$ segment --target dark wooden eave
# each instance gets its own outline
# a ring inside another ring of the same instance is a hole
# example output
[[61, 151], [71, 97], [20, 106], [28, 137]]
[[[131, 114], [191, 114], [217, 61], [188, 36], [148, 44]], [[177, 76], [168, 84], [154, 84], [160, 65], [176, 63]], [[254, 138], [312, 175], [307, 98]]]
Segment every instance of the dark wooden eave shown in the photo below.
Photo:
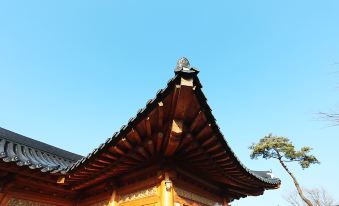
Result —
[[155, 98], [148, 101], [144, 109], [139, 110], [136, 117], [130, 119], [127, 125], [122, 126], [122, 128], [104, 143], [87, 156], [82, 158], [70, 168], [67, 173], [66, 181], [75, 190], [80, 190], [107, 180], [146, 166], [154, 163], [175, 162], [179, 165], [184, 162], [183, 166], [192, 168], [205, 176], [210, 177], [210, 181], [223, 185], [227, 193], [233, 198], [238, 198], [250, 195], [261, 195], [265, 189], [273, 189], [279, 187], [281, 181], [276, 178], [271, 178], [263, 173], [251, 171], [242, 164], [228, 145], [218, 126], [205, 97], [201, 89], [202, 87], [197, 76], [198, 70], [190, 67], [188, 62], [184, 59], [177, 67], [175, 71], [176, 75], [168, 83], [166, 88], [158, 92]]

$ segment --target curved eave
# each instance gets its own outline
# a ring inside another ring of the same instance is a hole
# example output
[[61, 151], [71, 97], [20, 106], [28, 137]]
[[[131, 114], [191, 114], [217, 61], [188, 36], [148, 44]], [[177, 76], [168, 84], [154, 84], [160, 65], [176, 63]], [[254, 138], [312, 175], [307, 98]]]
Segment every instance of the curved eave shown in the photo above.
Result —
[[177, 74], [176, 76], [169, 80], [167, 84], [166, 88], [158, 90], [158, 91], [155, 98], [148, 100], [144, 108], [139, 109], [134, 117], [130, 118], [127, 124], [123, 125], [118, 132], [116, 132], [109, 138], [103, 143], [96, 148], [86, 156], [85, 156], [80, 159], [67, 170], [67, 173], [72, 173], [76, 172], [76, 170], [84, 165], [90, 161], [97, 156], [98, 156], [109, 147], [116, 145], [118, 141], [122, 139], [125, 136], [141, 121], [155, 108], [158, 106], [158, 102], [162, 100], [169, 92], [169, 88], [172, 87], [179, 76]]
[[[204, 108], [205, 114], [212, 125], [214, 131], [218, 134], [220, 134], [216, 136], [220, 137], [219, 139], [223, 144], [224, 150], [230, 152], [230, 155], [237, 161], [234, 163], [237, 163], [239, 168], [252, 177], [253, 177], [262, 182], [266, 189], [274, 189], [279, 187], [282, 181], [278, 178], [267, 178], [259, 175], [245, 166], [239, 159], [229, 145], [226, 139], [220, 130], [220, 128], [217, 124], [216, 120], [213, 114], [212, 115], [212, 110], [209, 106], [207, 102], [207, 99], [202, 91], [200, 86], [197, 90], [198, 99], [203, 108]], [[197, 81], [199, 81], [197, 77]]]
[[[0, 159], [4, 162], [9, 164], [12, 163], [16, 164], [17, 166], [24, 167], [34, 170], [39, 170], [44, 173], [59, 174], [65, 174], [68, 168], [75, 162], [74, 158], [81, 157], [74, 154], [40, 142], [4, 129], [0, 127]], [[59, 155], [54, 153], [48, 152], [47, 150], [58, 153], [60, 153]], [[63, 157], [68, 155], [70, 158]]]
[[[194, 90], [191, 89], [190, 95], [194, 95], [208, 120], [214, 132], [218, 138], [218, 142], [222, 145], [223, 149], [227, 155], [231, 157], [233, 166], [236, 166], [236, 170], [239, 171], [244, 178], [239, 181], [236, 176], [229, 175], [226, 177], [242, 186], [239, 186], [245, 190], [246, 185], [254, 183], [257, 185], [251, 185], [253, 190], [235, 195], [235, 199], [243, 196], [260, 194], [266, 189], [273, 189], [279, 187], [280, 183], [280, 179], [271, 179], [261, 176], [250, 170], [241, 163], [227, 143], [218, 126], [205, 97], [201, 89], [202, 87], [197, 76], [197, 71], [189, 72], [177, 71], [176, 76], [169, 81], [166, 88], [158, 91], [156, 97], [153, 99], [149, 100], [144, 108], [139, 110], [134, 118], [130, 119], [127, 124], [122, 126], [119, 132], [114, 133], [112, 137], [107, 139], [106, 142], [101, 145], [86, 156], [79, 160], [71, 167], [67, 171], [68, 177], [67, 175], [66, 181], [72, 182], [70, 184], [74, 185], [73, 189], [76, 190], [86, 187], [118, 174], [114, 171], [124, 171], [124, 169], [116, 169], [117, 164], [121, 164], [124, 160], [114, 157], [109, 157], [107, 153], [114, 154], [118, 156], [127, 156], [132, 157], [131, 153], [126, 153], [117, 148], [116, 148], [130, 133], [150, 116], [159, 106], [159, 102], [166, 101], [165, 98], [173, 98], [168, 95], [174, 95], [174, 91], [181, 79], [193, 79], [194, 85]], [[246, 179], [251, 179], [251, 183], [246, 183]], [[219, 174], [225, 174], [224, 172]]]

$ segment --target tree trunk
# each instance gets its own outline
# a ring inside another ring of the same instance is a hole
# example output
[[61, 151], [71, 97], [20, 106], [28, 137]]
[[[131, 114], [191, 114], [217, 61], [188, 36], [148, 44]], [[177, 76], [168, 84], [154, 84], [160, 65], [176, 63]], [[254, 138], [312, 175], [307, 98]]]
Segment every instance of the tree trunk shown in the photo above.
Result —
[[297, 180], [293, 174], [289, 170], [282, 160], [279, 157], [279, 160], [280, 162], [283, 167], [291, 177], [293, 180], [295, 186], [298, 192], [298, 193], [303, 201], [309, 206], [313, 206], [312, 202], [307, 198], [304, 195]]

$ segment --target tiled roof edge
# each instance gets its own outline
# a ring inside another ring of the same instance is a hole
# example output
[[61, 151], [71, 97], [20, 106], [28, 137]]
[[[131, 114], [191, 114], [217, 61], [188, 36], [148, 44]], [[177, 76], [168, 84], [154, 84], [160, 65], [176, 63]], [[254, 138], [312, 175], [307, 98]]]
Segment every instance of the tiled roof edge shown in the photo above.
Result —
[[219, 136], [222, 137], [225, 150], [230, 152], [241, 168], [246, 172], [263, 182], [272, 185], [276, 186], [280, 185], [281, 181], [280, 179], [276, 178], [272, 178], [272, 179], [261, 176], [246, 167], [239, 159], [229, 145], [225, 137], [221, 131], [219, 126], [218, 126], [215, 118], [213, 114], [212, 115], [212, 110], [207, 103], [207, 99], [202, 91], [201, 87], [196, 91], [198, 91], [197, 95], [199, 95], [199, 100], [201, 104], [206, 109], [203, 111], [207, 112], [208, 117], [207, 117], [217, 133], [219, 133]]
[[98, 154], [106, 148], [112, 145], [116, 144], [119, 138], [127, 134], [127, 132], [137, 124], [139, 123], [139, 121], [155, 107], [156, 107], [158, 102], [165, 96], [165, 93], [170, 92], [168, 88], [174, 84], [180, 77], [187, 75], [188, 74], [182, 73], [178, 73], [172, 78], [168, 81], [166, 87], [163, 89], [158, 90], [155, 97], [152, 99], [148, 100], [145, 106], [137, 111], [137, 113], [134, 117], [130, 118], [127, 124], [123, 125], [119, 131], [114, 133], [112, 137], [108, 138], [105, 142], [95, 149], [90, 153], [79, 160], [71, 167], [67, 170], [68, 173], [74, 171], [82, 165], [86, 163], [89, 159]]
[[56, 147], [37, 140], [32, 139], [23, 135], [17, 133], [0, 127], [0, 137], [14, 143], [19, 143], [20, 145], [24, 145], [28, 147], [32, 148], [60, 157], [74, 162], [82, 158], [82, 156], [62, 149]]

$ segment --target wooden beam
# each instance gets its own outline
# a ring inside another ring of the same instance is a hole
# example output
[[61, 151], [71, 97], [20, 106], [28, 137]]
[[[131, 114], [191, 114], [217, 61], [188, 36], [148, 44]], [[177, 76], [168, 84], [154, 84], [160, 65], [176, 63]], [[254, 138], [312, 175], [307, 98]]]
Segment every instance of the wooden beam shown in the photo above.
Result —
[[[104, 168], [102, 168], [98, 171], [93, 173], [89, 176], [85, 178], [83, 178], [83, 181], [75, 185], [70, 189], [75, 190], [79, 190], [87, 187], [93, 184], [97, 183], [109, 177], [113, 174], [117, 174], [117, 170], [121, 169], [121, 171], [124, 171], [131, 168], [131, 165], [136, 165], [135, 164], [130, 162], [124, 169], [122, 165], [130, 160], [136, 159], [140, 159], [141, 160], [137, 160], [141, 162], [145, 160], [143, 156], [148, 156], [148, 155], [144, 148], [140, 146], [137, 146], [127, 152], [118, 159], [111, 164]], [[149, 139], [145, 139], [139, 144], [141, 145], [145, 145]], [[73, 176], [76, 174], [72, 174]], [[141, 154], [140, 156], [138, 155]]]
[[188, 157], [193, 160], [191, 161], [193, 162], [203, 162], [207, 161], [206, 157], [202, 155], [199, 153], [197, 154], [199, 155], [192, 157]]
[[168, 157], [173, 155], [177, 149], [181, 141], [181, 137], [183, 132], [183, 122], [185, 119], [185, 115], [190, 103], [192, 99], [193, 93], [192, 87], [193, 87], [193, 78], [186, 78], [182, 77], [180, 80], [180, 84], [176, 84], [173, 92], [169, 116], [169, 118], [173, 122], [170, 122], [170, 130], [167, 134], [165, 139], [164, 150], [165, 150], [164, 154]]
[[45, 182], [27, 178], [23, 177], [16, 177], [16, 185], [27, 186], [27, 187], [38, 188], [39, 190], [48, 191], [51, 193], [55, 192], [55, 193], [57, 192], [65, 194], [70, 194], [74, 195], [75, 193], [72, 191], [65, 189], [66, 188], [61, 185], [58, 185], [57, 182], [53, 183], [54, 184], [49, 183], [45, 183]]
[[138, 154], [134, 151], [130, 153], [129, 156], [130, 157], [134, 160], [140, 161], [139, 162], [144, 160], [143, 156], [142, 156]]
[[197, 134], [196, 132], [195, 138], [199, 140], [199, 141], [203, 141], [204, 140], [208, 137], [212, 135], [212, 133], [211, 124], [206, 124]]
[[79, 173], [81, 174], [90, 175], [92, 173], [90, 171], [82, 170], [80, 170]]
[[[218, 170], [228, 182], [228, 184], [234, 185], [246, 188], [252, 188], [253, 190], [253, 185], [249, 184], [246, 182], [239, 180], [236, 179], [230, 176], [225, 169], [225, 168], [220, 165], [212, 158], [210, 153], [208, 152], [212, 152], [216, 150], [221, 147], [219, 143], [209, 148], [206, 148], [202, 147], [201, 143], [195, 138], [194, 138], [192, 143], [188, 145], [188, 147], [184, 149], [185, 154], [181, 154], [186, 157], [185, 158], [189, 156], [194, 156], [198, 155], [196, 154], [192, 154], [195, 153], [190, 151], [196, 151], [196, 153], [199, 153], [201, 150], [202, 155], [207, 159], [211, 166], [210, 168], [214, 168]], [[237, 166], [236, 168], [235, 166], [235, 170], [238, 170]], [[198, 148], [200, 149], [195, 149]]]
[[[187, 177], [192, 178], [194, 178], [195, 182], [197, 182], [201, 183], [206, 186], [208, 186], [207, 188], [215, 189], [220, 188], [214, 183], [209, 180], [211, 177], [208, 173], [203, 175], [199, 173], [199, 175], [193, 175], [197, 173], [194, 170], [194, 168], [189, 167], [189, 165], [178, 162], [177, 165], [179, 166], [175, 169], [177, 170], [179, 174], [184, 174], [184, 181]], [[242, 184], [238, 184], [237, 182], [231, 182], [222, 175], [215, 179], [213, 180], [218, 182], [222, 180], [224, 181], [224, 183], [228, 185], [227, 188], [231, 188], [235, 190], [241, 191], [243, 192], [238, 194], [245, 194], [243, 193], [250, 194], [248, 193], [253, 192], [258, 189], [256, 189], [246, 186]], [[204, 179], [200, 177], [209, 177], [209, 179]], [[220, 171], [217, 173], [220, 174]]]
[[128, 138], [122, 138], [122, 140], [121, 141], [125, 148], [129, 150], [132, 149], [132, 146], [127, 139]]
[[150, 117], [147, 117], [145, 121], [147, 136], [147, 138], [151, 138], [152, 136], [152, 132], [150, 120]]
[[116, 179], [119, 181], [119, 184], [124, 184], [125, 182], [132, 181], [140, 180], [140, 179], [145, 177], [146, 176], [151, 174], [155, 171], [160, 170], [160, 166], [158, 165], [154, 165], [147, 167], [141, 170], [137, 170], [124, 174], [123, 174]]
[[117, 147], [119, 146], [112, 146], [114, 147], [110, 147], [109, 150], [115, 153], [123, 156], [124, 154], [125, 156], [125, 152], [121, 149]]
[[115, 160], [119, 158], [110, 153], [106, 152], [105, 152], [101, 154], [102, 156], [110, 159], [114, 161]]
[[152, 155], [154, 154], [154, 145], [152, 140], [150, 140], [152, 139], [148, 140], [146, 144], [147, 144], [146, 147], [149, 153]]
[[202, 111], [199, 111], [196, 115], [191, 124], [190, 123], [189, 131], [191, 132], [195, 131], [199, 124], [201, 124], [201, 123], [206, 121], [207, 120], [203, 117], [205, 117]]
[[[203, 155], [204, 151], [201, 149], [200, 149], [198, 145], [194, 143], [195, 144], [191, 143], [193, 144], [191, 148], [193, 148], [191, 151], [185, 154], [185, 159], [188, 159], [195, 158], [195, 157]], [[195, 147], [194, 149], [194, 144], [195, 145], [197, 146]]]
[[192, 151], [197, 150], [195, 149], [199, 148], [199, 144], [195, 141], [191, 140], [193, 141], [189, 144], [188, 145], [187, 147], [183, 148], [183, 152], [185, 153], [185, 157], [187, 155]]
[[149, 155], [143, 146], [138, 146], [136, 149], [136, 151], [140, 154], [146, 159], [150, 158], [149, 157]]
[[206, 139], [202, 144], [203, 147], [205, 147], [213, 142], [217, 141], [217, 137], [216, 136], [212, 136], [212, 137]]
[[157, 153], [159, 153], [161, 149], [163, 142], [164, 138], [164, 134], [162, 132], [158, 132], [156, 140], [156, 149]]
[[[91, 176], [89, 175], [93, 173], [88, 174], [80, 173], [81, 174], [77, 173], [75, 174], [73, 174], [69, 176], [69, 178], [78, 177], [84, 177], [84, 178], [89, 176]], [[89, 171], [93, 171], [96, 172], [101, 170], [99, 169], [92, 170], [91, 168], [86, 167], [85, 169]]]
[[180, 175], [181, 174], [182, 174], [191, 178], [195, 182], [199, 183], [205, 187], [209, 188], [215, 191], [219, 191], [221, 189], [218, 186], [203, 178], [193, 174], [193, 173], [190, 172], [185, 170], [185, 169], [178, 167], [176, 169]]
[[102, 157], [98, 157], [97, 160], [99, 162], [103, 164], [111, 164], [112, 162], [113, 161], [109, 159], [101, 156]]
[[138, 132], [138, 131], [133, 128], [132, 128], [130, 133], [128, 134], [132, 135], [133, 138], [137, 144], [141, 143], [141, 141], [142, 141], [140, 136]]
[[[150, 177], [152, 178], [142, 179], [137, 182], [136, 182], [119, 187], [119, 194], [126, 194], [143, 189], [157, 185], [160, 183], [160, 180], [154, 177]], [[144, 205], [142, 204], [134, 204], [137, 205]], [[132, 205], [134, 205], [133, 203]]]
[[33, 170], [27, 167], [19, 167], [14, 163], [5, 163], [1, 161], [0, 162], [0, 166], [1, 170], [7, 172], [12, 173], [19, 174], [24, 176], [33, 177], [37, 179], [42, 179], [46, 182], [56, 183], [55, 182], [56, 179], [50, 172], [42, 173], [39, 169]]
[[163, 112], [164, 108], [164, 105], [162, 101], [158, 102], [158, 126], [159, 130], [162, 130], [163, 129], [164, 115], [164, 110]]
[[106, 167], [108, 164], [109, 163], [102, 163], [97, 160], [93, 161], [95, 162], [89, 163], [89, 165], [100, 168]]
[[189, 146], [190, 141], [191, 143], [193, 139], [192, 136], [192, 134], [190, 133], [186, 133], [184, 137], [180, 143], [179, 147], [178, 145], [178, 150], [184, 149], [188, 144]]
[[222, 164], [224, 166], [231, 165], [235, 163], [229, 158], [231, 157], [227, 156], [226, 157], [222, 157], [214, 161], [217, 162], [215, 163]]
[[163, 142], [162, 146], [161, 150], [162, 148], [165, 152], [168, 143], [169, 141], [171, 126], [174, 114], [176, 107], [178, 96], [180, 89], [180, 85], [176, 85], [175, 84], [174, 89], [172, 96], [170, 96], [171, 100], [171, 103], [169, 107], [169, 111], [167, 115], [169, 120], [167, 122], [164, 129], [166, 133], [165, 133]]
[[183, 122], [179, 120], [173, 120], [172, 123], [170, 134], [169, 138], [168, 143], [165, 149], [165, 156], [167, 156], [168, 157], [173, 155], [180, 143], [182, 134], [183, 132]]
[[174, 111], [173, 118], [182, 120], [185, 119], [185, 115], [187, 110], [190, 106], [190, 102], [192, 101], [193, 93], [192, 86], [193, 88], [193, 79], [189, 78], [190, 79], [182, 78], [181, 77], [180, 85], [176, 85], [176, 88], [180, 88], [178, 90], [178, 96], [174, 106]]
[[210, 148], [205, 151], [209, 153], [210, 153], [216, 150], [221, 147], [220, 144], [217, 143], [217, 144], [212, 147], [210, 147]]
[[217, 160], [217, 159], [221, 158], [226, 155], [227, 155], [227, 152], [223, 150], [220, 150], [219, 152], [212, 154], [211, 155], [212, 158]]
[[171, 103], [170, 118], [171, 119], [172, 119], [176, 108], [177, 102], [178, 97], [180, 89], [181, 89], [181, 86], [179, 85], [175, 85], [173, 94]]

